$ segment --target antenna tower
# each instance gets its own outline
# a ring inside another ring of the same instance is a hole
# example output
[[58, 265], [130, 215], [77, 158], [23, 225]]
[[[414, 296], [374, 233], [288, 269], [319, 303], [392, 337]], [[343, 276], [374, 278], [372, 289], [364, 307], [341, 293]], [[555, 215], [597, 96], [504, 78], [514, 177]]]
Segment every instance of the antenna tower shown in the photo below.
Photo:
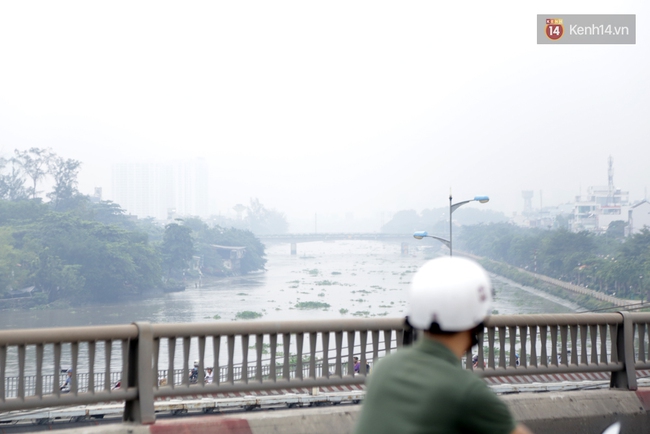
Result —
[[610, 195], [613, 194], [614, 189], [613, 174], [613, 160], [611, 156], [610, 156], [608, 160], [608, 186], [610, 193]]

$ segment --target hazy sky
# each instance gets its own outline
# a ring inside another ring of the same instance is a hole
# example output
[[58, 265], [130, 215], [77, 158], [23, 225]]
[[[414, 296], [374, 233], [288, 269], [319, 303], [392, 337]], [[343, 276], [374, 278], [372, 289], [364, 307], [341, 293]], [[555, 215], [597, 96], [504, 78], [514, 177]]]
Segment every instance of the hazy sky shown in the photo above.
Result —
[[[15, 148], [51, 147], [61, 156], [82, 160], [81, 190], [87, 194], [100, 185], [110, 199], [111, 163], [121, 161], [165, 161], [202, 156], [211, 164], [212, 196], [220, 211], [252, 197], [293, 217], [332, 213], [363, 215], [409, 208], [420, 209], [445, 206], [450, 186], [459, 201], [480, 193], [492, 196], [485, 208], [511, 213], [523, 209], [521, 190], [535, 190], [534, 206], [539, 206], [539, 190], [543, 190], [544, 206], [568, 201], [589, 185], [607, 185], [607, 156], [613, 156], [616, 186], [630, 191], [632, 199], [642, 199], [650, 180], [650, 4], [646, 1], [499, 1], [495, 2], [277, 1], [142, 2], [134, 1], [6, 1], [0, 3], [0, 151], [7, 154]], [[637, 45], [536, 45], [537, 13], [636, 13]]]

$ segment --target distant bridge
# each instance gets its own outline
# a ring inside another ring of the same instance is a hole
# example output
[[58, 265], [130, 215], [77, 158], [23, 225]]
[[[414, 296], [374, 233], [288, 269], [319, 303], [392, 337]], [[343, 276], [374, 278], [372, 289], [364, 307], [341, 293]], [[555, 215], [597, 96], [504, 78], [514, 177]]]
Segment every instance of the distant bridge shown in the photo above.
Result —
[[298, 234], [279, 234], [259, 235], [260, 240], [265, 243], [290, 243], [291, 255], [297, 255], [297, 243], [324, 241], [357, 240], [375, 240], [397, 242], [402, 242], [402, 254], [408, 254], [408, 245], [404, 243], [413, 240], [413, 233], [405, 234], [371, 233], [300, 233]]
[[289, 242], [293, 243], [302, 242], [325, 241], [348, 240], [374, 240], [397, 241], [402, 241], [413, 240], [413, 233], [405, 234], [371, 233], [298, 233], [296, 234], [279, 234], [259, 235], [258, 237], [264, 242]]

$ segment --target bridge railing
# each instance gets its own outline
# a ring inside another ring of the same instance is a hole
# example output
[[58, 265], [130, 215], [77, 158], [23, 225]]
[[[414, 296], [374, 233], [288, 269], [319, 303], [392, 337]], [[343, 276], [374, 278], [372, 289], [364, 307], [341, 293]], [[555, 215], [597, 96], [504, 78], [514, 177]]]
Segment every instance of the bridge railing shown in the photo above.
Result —
[[[58, 375], [47, 374], [42, 376], [42, 390], [45, 395], [53, 393], [53, 390], [63, 384], [67, 374], [63, 372]], [[19, 377], [10, 375], [5, 378], [5, 398], [14, 398], [18, 397]], [[36, 375], [25, 375], [23, 378], [24, 396], [32, 396], [36, 394]], [[89, 373], [81, 372], [76, 375], [77, 383], [77, 389], [80, 393], [90, 391]], [[104, 386], [104, 372], [94, 372], [94, 391], [101, 391]], [[118, 387], [122, 376], [121, 371], [111, 371], [110, 376], [113, 388]], [[243, 375], [243, 366], [239, 363], [233, 367], [233, 377], [236, 381], [240, 381]], [[174, 384], [179, 385], [183, 384], [183, 369], [174, 369]], [[222, 383], [229, 377], [228, 366], [222, 366], [218, 375]], [[248, 366], [247, 371], [248, 379], [257, 376], [257, 366]], [[270, 374], [270, 366], [267, 361], [262, 366], [262, 376], [267, 379]], [[322, 376], [323, 363], [321, 359], [316, 365], [316, 373], [318, 377]], [[159, 381], [163, 379], [167, 380], [168, 370], [159, 370], [158, 375]], [[291, 379], [296, 377], [296, 363], [291, 363], [290, 368]], [[309, 376], [309, 366], [302, 366], [303, 376]], [[347, 375], [348, 367], [346, 363], [342, 366], [343, 374]], [[333, 360], [330, 360], [329, 366], [334, 366]], [[196, 381], [190, 384], [199, 383]]]
[[[361, 372], [365, 371], [366, 354], [376, 359], [402, 345], [403, 320], [382, 318], [375, 320], [312, 321], [211, 323], [207, 324], [167, 324], [153, 325], [146, 323], [118, 326], [0, 331], [0, 411], [126, 400], [125, 419], [153, 422], [153, 402], [155, 397], [183, 396], [201, 393], [218, 393], [364, 383], [363, 377], [353, 375], [355, 347], [363, 348]], [[69, 367], [73, 370], [69, 390], [60, 390], [54, 379], [61, 380], [61, 367]], [[189, 381], [191, 362], [197, 353], [200, 361], [198, 382], [194, 384]], [[216, 375], [212, 384], [203, 383], [207, 358], [216, 371], [226, 375]], [[103, 383], [97, 384], [95, 369], [97, 354], [103, 352]], [[6, 378], [8, 364], [17, 369], [16, 384]], [[121, 387], [113, 389], [116, 373], [120, 371]], [[81, 358], [89, 373], [78, 374]], [[116, 370], [114, 352], [117, 345], [120, 361]], [[29, 370], [34, 372], [34, 387], [25, 373]], [[68, 358], [62, 363], [62, 354], [67, 351]], [[14, 392], [9, 395], [7, 385]], [[372, 340], [368, 347], [368, 335]]]
[[[235, 392], [351, 384], [363, 384], [364, 376], [349, 376], [354, 369], [355, 341], [359, 339], [362, 371], [368, 358], [375, 360], [403, 344], [404, 323], [400, 319], [342, 320], [231, 323], [219, 325], [217, 334], [213, 324], [154, 325], [154, 341], [153, 350], [154, 370], [162, 357], [160, 348], [165, 347], [169, 375], [173, 375], [176, 349], [180, 347], [184, 353], [182, 359], [184, 363], [181, 385], [155, 386], [154, 397], [191, 395], [197, 393], [197, 387], [189, 383], [189, 355], [193, 339], [198, 348], [199, 372], [198, 390], [209, 392]], [[212, 360], [216, 373], [225, 366], [227, 377], [216, 379], [212, 384], [206, 384], [202, 381], [205, 359]], [[237, 359], [241, 360], [241, 366], [255, 367], [253, 371], [242, 369], [240, 379], [235, 378]], [[225, 357], [225, 365], [219, 365]]]
[[[92, 403], [120, 400], [130, 401], [137, 398], [139, 390], [133, 382], [117, 390], [111, 390], [110, 366], [113, 341], [118, 341], [125, 350], [130, 344], [139, 340], [139, 330], [135, 325], [15, 330], [0, 331], [0, 411]], [[61, 362], [63, 344], [68, 344], [74, 374], [77, 370], [80, 345], [85, 344], [89, 361], [89, 392], [79, 393], [77, 376], [73, 374], [67, 392], [47, 381], [46, 369], [53, 378], [58, 379], [62, 369]], [[5, 377], [8, 362], [7, 357], [10, 349], [15, 349], [15, 355], [18, 372], [18, 381], [15, 398], [7, 398]], [[104, 385], [94, 385], [95, 355], [98, 344], [102, 345], [105, 351], [105, 375]], [[27, 368], [35, 370], [34, 394], [30, 397], [26, 392], [27, 388], [25, 372]], [[134, 359], [127, 357], [130, 351], [124, 351], [123, 364], [127, 369]], [[46, 353], [52, 358], [51, 370], [43, 367], [43, 363]], [[26, 356], [28, 351], [34, 355], [28, 360]]]
[[[373, 362], [417, 337], [400, 319], [382, 318], [378, 319], [317, 320], [311, 321], [209, 323], [201, 324], [159, 324], [139, 323], [117, 326], [0, 331], [0, 412], [14, 410], [125, 400], [124, 420], [150, 423], [155, 419], [153, 401], [157, 398], [207, 394], [361, 384], [365, 381], [366, 361]], [[511, 376], [562, 373], [611, 372], [611, 387], [636, 389], [636, 369], [650, 369], [650, 313], [623, 313], [494, 316], [489, 319], [480, 340], [477, 355], [468, 352], [462, 363], [482, 376]], [[50, 375], [59, 380], [63, 352], [69, 359], [74, 373], [67, 393], [59, 389], [53, 380], [42, 380]], [[17, 383], [12, 397], [7, 396], [7, 365], [18, 368]], [[199, 378], [196, 385], [189, 381], [193, 358], [199, 359]], [[103, 352], [103, 376], [97, 380], [95, 362], [98, 352]], [[213, 366], [216, 373], [212, 384], [203, 383], [206, 366]], [[81, 385], [78, 367], [87, 366], [88, 371]], [[354, 375], [354, 355], [361, 359], [359, 374]], [[121, 388], [112, 388], [116, 372], [120, 372]], [[35, 373], [33, 387], [25, 380], [27, 371]], [[119, 366], [115, 366], [116, 354], [111, 352], [117, 345]]]
[[[484, 344], [478, 346], [478, 353], [473, 359], [476, 372], [484, 377], [495, 376], [530, 375], [564, 373], [611, 372], [613, 384], [618, 387], [629, 387], [636, 388], [636, 375], [631, 375], [635, 368], [633, 353], [628, 354], [624, 351], [635, 351], [634, 335], [637, 328], [644, 329], [645, 325], [650, 319], [650, 314], [640, 313], [610, 313], [594, 314], [579, 314], [500, 316], [491, 316], [480, 339]], [[472, 357], [467, 356], [465, 366], [472, 369]]]

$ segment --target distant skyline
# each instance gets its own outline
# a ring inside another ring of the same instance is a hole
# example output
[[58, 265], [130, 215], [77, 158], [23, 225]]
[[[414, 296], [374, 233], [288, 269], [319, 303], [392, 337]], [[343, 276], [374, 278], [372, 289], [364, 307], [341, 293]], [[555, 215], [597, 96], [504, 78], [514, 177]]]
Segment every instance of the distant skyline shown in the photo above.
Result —
[[[63, 157], [81, 160], [80, 190], [87, 195], [102, 186], [105, 197], [112, 197], [111, 167], [115, 162], [163, 162], [204, 158], [209, 169], [211, 210], [224, 213], [256, 196], [265, 206], [285, 213], [290, 221], [310, 222], [315, 214], [346, 216], [378, 222], [382, 213], [446, 206], [450, 189], [457, 200], [485, 194], [492, 199], [480, 208], [504, 212], [508, 217], [523, 210], [522, 190], [534, 190], [533, 207], [538, 207], [541, 190], [544, 206], [570, 202], [589, 186], [607, 185], [607, 158], [613, 156], [615, 186], [630, 192], [630, 201], [643, 200], [648, 184], [650, 97], [650, 4], [644, 1], [578, 1], [448, 3], [417, 1], [407, 3], [359, 1], [316, 3], [294, 1], [246, 2], [200, 1], [178, 5], [155, 2], [5, 1], [0, 4], [0, 153], [9, 154], [14, 148], [51, 147]], [[636, 14], [636, 45], [536, 45], [536, 14]]]
[[149, 162], [133, 163], [116, 163], [112, 165], [112, 188], [105, 199], [114, 201], [130, 214], [136, 215], [141, 218], [151, 217], [161, 220], [165, 220], [177, 216], [190, 215], [206, 218], [210, 215], [209, 186], [209, 172], [204, 160], [200, 159], [163, 163], [153, 163]]

